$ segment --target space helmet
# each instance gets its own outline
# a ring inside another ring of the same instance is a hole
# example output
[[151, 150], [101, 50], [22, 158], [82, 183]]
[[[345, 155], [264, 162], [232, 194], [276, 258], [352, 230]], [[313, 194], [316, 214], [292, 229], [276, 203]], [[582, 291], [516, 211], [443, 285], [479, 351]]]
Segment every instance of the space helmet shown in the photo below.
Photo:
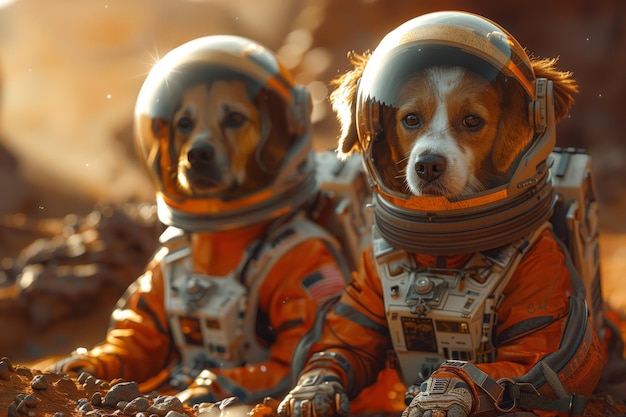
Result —
[[172, 50], [156, 63], [143, 83], [136, 102], [134, 117], [135, 148], [155, 187], [158, 215], [161, 223], [191, 231], [216, 231], [233, 229], [276, 218], [298, 208], [318, 192], [319, 188], [311, 152], [310, 122], [311, 98], [306, 88], [295, 84], [291, 74], [270, 50], [256, 42], [242, 37], [229, 35], [215, 35], [194, 39]]
[[[386, 35], [370, 56], [358, 85], [356, 100], [356, 122], [359, 144], [373, 190], [374, 223], [380, 234], [392, 245], [410, 252], [437, 255], [452, 255], [492, 249], [511, 243], [528, 234], [551, 217], [556, 199], [549, 176], [549, 156], [555, 145], [555, 123], [551, 81], [535, 77], [529, 57], [517, 41], [504, 28], [481, 16], [465, 12], [443, 11], [426, 14], [407, 21]], [[517, 83], [522, 90], [528, 106], [528, 119], [533, 132], [528, 134], [528, 145], [512, 166], [504, 183], [460, 197], [451, 198], [433, 195], [415, 195], [390, 184], [389, 175], [384, 175], [388, 162], [379, 157], [381, 152], [389, 154], [393, 139], [393, 122], [383, 115], [382, 108], [398, 110], [400, 105], [398, 95], [404, 81], [426, 68], [439, 65], [464, 67], [490, 81], [502, 76], [510, 83]]]

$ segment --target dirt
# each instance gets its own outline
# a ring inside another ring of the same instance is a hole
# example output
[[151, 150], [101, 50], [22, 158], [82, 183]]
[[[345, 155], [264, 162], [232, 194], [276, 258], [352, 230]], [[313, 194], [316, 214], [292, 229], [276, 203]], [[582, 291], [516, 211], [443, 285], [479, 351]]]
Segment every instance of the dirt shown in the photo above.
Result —
[[18, 365], [13, 365], [9, 359], [5, 357], [0, 359], [0, 410], [6, 410], [7, 417], [28, 416], [64, 417], [103, 416], [137, 416], [140, 412], [144, 415], [179, 417], [194, 416], [194, 411], [173, 397], [160, 397], [155, 394], [140, 395], [137, 384], [120, 380], [108, 382], [96, 379], [86, 374], [75, 376], [41, 371]]

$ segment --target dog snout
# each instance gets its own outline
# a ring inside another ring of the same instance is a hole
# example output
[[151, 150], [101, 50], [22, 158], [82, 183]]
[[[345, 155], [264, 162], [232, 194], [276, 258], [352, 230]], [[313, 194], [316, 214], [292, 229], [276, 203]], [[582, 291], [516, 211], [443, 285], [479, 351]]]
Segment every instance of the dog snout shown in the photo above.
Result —
[[188, 151], [187, 156], [188, 161], [192, 166], [197, 165], [207, 165], [212, 163], [215, 156], [215, 150], [213, 146], [207, 143], [197, 144], [192, 148]]
[[419, 157], [415, 164], [415, 171], [419, 178], [428, 182], [434, 181], [440, 177], [445, 170], [447, 165], [446, 160], [443, 156], [434, 154], [427, 154]]

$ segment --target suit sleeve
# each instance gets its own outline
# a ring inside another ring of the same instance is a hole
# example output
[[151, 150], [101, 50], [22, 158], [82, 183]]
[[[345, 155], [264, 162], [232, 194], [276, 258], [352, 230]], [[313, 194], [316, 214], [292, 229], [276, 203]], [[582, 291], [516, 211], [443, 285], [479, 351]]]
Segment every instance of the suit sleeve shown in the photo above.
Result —
[[[392, 348], [389, 336], [384, 306], [384, 301], [380, 281], [377, 276], [376, 269], [373, 259], [372, 247], [363, 253], [363, 262], [344, 292], [340, 300], [327, 317], [322, 338], [313, 348], [312, 352], [321, 352], [334, 353], [346, 359], [343, 365], [336, 364], [333, 370], [340, 378], [343, 386], [351, 399], [356, 397], [364, 388], [375, 382], [378, 374], [384, 367], [386, 363], [386, 352]], [[313, 361], [305, 368], [304, 372], [314, 370], [317, 362]]]
[[[561, 346], [565, 329], [568, 322], [571, 298], [573, 294], [569, 271], [564, 264], [564, 255], [548, 231], [543, 233], [538, 241], [519, 266], [504, 292], [504, 299], [498, 310], [498, 321], [496, 333], [496, 342], [497, 348], [496, 361], [477, 365], [494, 379], [519, 377], [525, 374], [537, 363], [548, 355], [563, 348], [579, 350], [581, 357], [574, 358], [575, 362], [566, 366], [577, 369], [567, 377], [566, 388], [581, 395], [589, 395], [595, 387], [604, 361], [601, 352], [596, 329], [591, 329], [590, 339], [581, 338], [581, 345], [565, 347]], [[584, 323], [568, 323], [583, 329]]]
[[165, 314], [163, 280], [158, 253], [151, 261], [144, 274], [132, 283], [118, 302], [111, 316], [109, 328], [104, 341], [87, 352], [87, 356], [95, 368], [95, 376], [102, 379], [110, 380], [120, 378], [131, 381], [143, 382], [154, 376], [168, 363], [173, 352], [172, 340]]

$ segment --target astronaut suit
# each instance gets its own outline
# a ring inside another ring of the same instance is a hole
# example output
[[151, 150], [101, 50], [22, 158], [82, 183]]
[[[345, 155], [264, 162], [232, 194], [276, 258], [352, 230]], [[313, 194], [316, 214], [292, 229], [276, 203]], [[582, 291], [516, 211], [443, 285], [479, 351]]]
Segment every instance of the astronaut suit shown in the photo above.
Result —
[[[480, 16], [459, 12], [437, 12], [412, 19], [387, 35], [370, 57], [357, 88], [356, 116], [359, 145], [373, 188], [374, 231], [372, 245], [364, 252], [361, 266], [338, 303], [327, 315], [322, 339], [312, 347], [313, 352], [294, 387], [278, 408], [279, 416], [316, 417], [349, 414], [349, 401], [374, 382], [390, 355], [408, 388], [406, 417], [489, 415], [582, 415], [585, 396], [590, 396], [597, 383], [605, 360], [593, 314], [589, 314], [584, 290], [565, 261], [566, 253], [554, 237], [549, 222], [555, 203], [549, 169], [539, 170], [554, 148], [554, 119], [550, 82], [535, 80], [529, 59], [521, 46], [505, 30]], [[445, 197], [399, 195], [386, 184], [382, 166], [377, 165], [376, 151], [387, 146], [386, 118], [377, 116], [383, 104], [394, 108], [395, 102], [389, 93], [412, 72], [437, 63], [441, 58], [449, 65], [474, 65], [479, 60], [498, 72], [505, 72], [511, 82], [521, 81], [542, 90], [530, 94], [529, 101], [544, 100], [545, 127], [536, 130], [532, 144], [508, 183], [459, 201], [438, 205]], [[506, 59], [490, 57], [488, 48], [481, 50], [486, 33], [502, 34], [496, 55], [503, 53]]]
[[[320, 191], [311, 150], [310, 123], [310, 97], [305, 88], [295, 85], [288, 71], [269, 50], [250, 40], [234, 36], [218, 35], [195, 39], [171, 51], [153, 67], [138, 96], [135, 112], [135, 147], [155, 186], [159, 220], [168, 226], [161, 238], [161, 244], [144, 272], [128, 289], [114, 309], [105, 341], [88, 350], [80, 349], [51, 366], [55, 371], [85, 371], [105, 381], [117, 378], [139, 382], [142, 391], [179, 392], [180, 399], [188, 404], [234, 397], [252, 405], [267, 396], [281, 398], [291, 386], [295, 355], [307, 346], [301, 342], [324, 311], [325, 304], [338, 297], [349, 276], [335, 238], [307, 217], [306, 208]], [[240, 154], [249, 147], [248, 155]]]

